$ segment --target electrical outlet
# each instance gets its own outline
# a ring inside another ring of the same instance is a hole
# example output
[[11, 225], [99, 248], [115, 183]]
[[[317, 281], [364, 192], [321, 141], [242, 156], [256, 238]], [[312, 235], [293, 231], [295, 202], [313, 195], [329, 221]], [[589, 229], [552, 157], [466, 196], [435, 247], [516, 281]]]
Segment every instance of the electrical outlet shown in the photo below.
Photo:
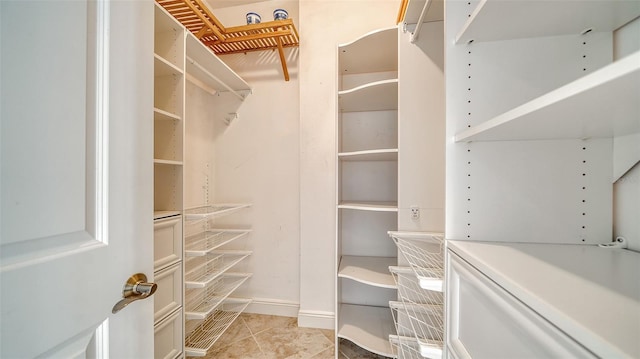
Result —
[[414, 220], [418, 220], [420, 217], [420, 211], [418, 206], [414, 205], [415, 206], [410, 206], [411, 214], [411, 219]]

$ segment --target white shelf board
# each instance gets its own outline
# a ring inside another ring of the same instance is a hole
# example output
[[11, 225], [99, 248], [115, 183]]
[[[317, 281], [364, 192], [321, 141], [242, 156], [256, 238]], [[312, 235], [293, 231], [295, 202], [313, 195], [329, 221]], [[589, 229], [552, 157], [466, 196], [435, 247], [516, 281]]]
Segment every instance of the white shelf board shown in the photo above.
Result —
[[395, 51], [397, 54], [398, 42], [398, 35], [396, 26], [391, 28], [379, 29], [366, 34], [351, 42], [339, 45], [338, 51], [340, 75], [349, 74], [380, 72], [397, 71], [398, 67], [398, 59], [397, 55], [390, 56], [389, 52]]
[[216, 284], [203, 290], [194, 290], [190, 291], [187, 302], [185, 305], [185, 320], [204, 320], [226, 300], [231, 294], [251, 277], [253, 273], [224, 273]]
[[354, 88], [338, 92], [340, 111], [345, 112], [377, 111], [390, 110], [396, 110], [398, 106], [398, 79], [389, 79], [365, 84]]
[[157, 120], [173, 120], [177, 121], [181, 120], [181, 117], [177, 115], [167, 111], [158, 108], [154, 108], [154, 119]]
[[180, 69], [169, 61], [154, 53], [154, 76], [158, 77], [161, 76], [165, 76], [174, 75], [179, 76], [183, 74], [182, 70]]
[[185, 352], [186, 356], [204, 357], [214, 344], [252, 301], [252, 299], [236, 298], [227, 298], [221, 306], [204, 320], [188, 320], [185, 324], [185, 331], [187, 334], [185, 340]]
[[251, 204], [214, 204], [212, 205], [199, 207], [187, 209], [185, 215], [185, 220], [195, 220], [211, 218], [217, 217], [223, 215], [227, 215], [235, 212], [242, 209], [247, 208], [251, 206]]
[[248, 84], [217, 56], [213, 52], [207, 48], [191, 33], [187, 33], [186, 40], [186, 68], [187, 72], [217, 91], [222, 92], [226, 91], [243, 92], [249, 93], [252, 90]]
[[447, 248], [459, 256], [508, 292], [576, 341], [601, 358], [640, 358], [638, 339], [640, 331], [640, 282], [637, 277], [640, 272], [640, 254], [631, 250], [602, 248], [593, 245], [515, 243], [505, 243], [447, 240]]
[[423, 16], [422, 23], [424, 23], [444, 20], [444, 0], [409, 0], [403, 22], [408, 25], [417, 24], [424, 9], [426, 4], [428, 7], [425, 14]]
[[610, 0], [557, 1], [519, 0], [506, 1], [500, 0], [481, 0], [467, 21], [457, 35], [455, 40], [457, 44], [466, 43], [470, 41], [495, 41], [524, 38], [578, 34], [590, 28], [597, 32], [610, 32], [625, 24], [640, 15], [640, 1]]
[[154, 159], [154, 164], [173, 165], [178, 166], [182, 166], [184, 162], [180, 161], [172, 160], [158, 159]]
[[393, 353], [389, 339], [389, 335], [395, 334], [395, 328], [390, 308], [384, 307], [378, 307], [346, 304], [342, 303], [339, 309], [338, 330], [337, 337], [346, 339], [371, 352], [384, 356], [393, 357]]
[[364, 201], [356, 202], [344, 201], [337, 205], [339, 209], [350, 209], [371, 211], [398, 212], [397, 202], [384, 202]]
[[348, 152], [342, 152], [338, 153], [339, 159], [343, 161], [397, 161], [398, 157], [398, 148], [388, 149], [367, 150]]
[[153, 219], [156, 220], [165, 218], [178, 216], [180, 215], [180, 211], [154, 211], [153, 215]]
[[631, 134], [640, 132], [640, 50], [579, 79], [550, 92], [472, 128], [463, 131], [455, 136], [455, 141], [485, 141], [508, 140], [608, 138], [616, 136]]
[[252, 251], [222, 250], [212, 251], [212, 254], [208, 257], [193, 257], [186, 261], [187, 268], [184, 276], [185, 288], [189, 289], [194, 288], [204, 288], [212, 283], [231, 268], [252, 254]]
[[249, 234], [252, 230], [230, 229], [213, 229], [185, 238], [185, 256], [189, 257], [204, 256], [209, 254], [220, 247], [245, 236]]
[[354, 256], [342, 256], [340, 262], [338, 273], [338, 277], [351, 279], [359, 282], [378, 287], [395, 289], [396, 285], [388, 267], [397, 265], [397, 257], [376, 257]]

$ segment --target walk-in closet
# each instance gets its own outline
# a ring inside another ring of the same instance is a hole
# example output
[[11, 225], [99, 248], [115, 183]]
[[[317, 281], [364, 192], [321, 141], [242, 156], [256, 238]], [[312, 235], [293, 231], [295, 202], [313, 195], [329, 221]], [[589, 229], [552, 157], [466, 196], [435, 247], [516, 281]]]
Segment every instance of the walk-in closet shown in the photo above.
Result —
[[640, 358], [640, 0], [76, 0], [26, 1], [0, 0], [0, 358], [475, 359], [514, 358]]

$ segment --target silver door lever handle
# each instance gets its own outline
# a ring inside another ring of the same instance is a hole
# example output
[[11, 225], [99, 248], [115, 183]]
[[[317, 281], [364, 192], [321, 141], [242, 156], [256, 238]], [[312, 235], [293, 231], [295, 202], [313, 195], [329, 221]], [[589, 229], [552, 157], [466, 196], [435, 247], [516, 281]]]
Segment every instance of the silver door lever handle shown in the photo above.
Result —
[[123, 290], [123, 299], [116, 303], [112, 310], [113, 315], [118, 312], [134, 301], [147, 298], [153, 295], [157, 289], [157, 284], [153, 283], [147, 283], [147, 277], [142, 273], [137, 273], [130, 277], [125, 284]]

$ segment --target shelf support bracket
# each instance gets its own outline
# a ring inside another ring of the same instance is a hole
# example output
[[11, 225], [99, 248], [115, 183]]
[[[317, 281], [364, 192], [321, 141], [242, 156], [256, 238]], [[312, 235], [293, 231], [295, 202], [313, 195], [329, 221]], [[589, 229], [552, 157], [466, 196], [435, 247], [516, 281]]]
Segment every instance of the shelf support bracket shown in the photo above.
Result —
[[278, 50], [283, 71], [284, 75], [285, 81], [289, 81], [290, 80], [289, 73], [287, 67], [286, 61], [283, 50], [282, 41], [280, 37], [276, 37], [277, 41]]

